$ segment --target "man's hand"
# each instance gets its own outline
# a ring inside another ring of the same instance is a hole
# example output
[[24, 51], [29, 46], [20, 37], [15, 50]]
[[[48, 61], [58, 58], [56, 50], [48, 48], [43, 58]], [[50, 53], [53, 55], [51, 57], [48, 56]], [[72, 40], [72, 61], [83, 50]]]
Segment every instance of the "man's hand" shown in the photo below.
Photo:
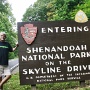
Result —
[[19, 45], [20, 44], [16, 44], [16, 45], [13, 49], [13, 51], [15, 51]]

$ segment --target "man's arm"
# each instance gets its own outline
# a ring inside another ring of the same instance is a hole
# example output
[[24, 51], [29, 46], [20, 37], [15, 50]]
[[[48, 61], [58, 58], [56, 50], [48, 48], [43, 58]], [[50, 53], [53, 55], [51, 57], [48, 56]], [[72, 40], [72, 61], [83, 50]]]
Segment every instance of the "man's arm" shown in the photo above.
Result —
[[19, 45], [17, 43], [16, 45], [13, 49], [13, 51], [15, 51]]

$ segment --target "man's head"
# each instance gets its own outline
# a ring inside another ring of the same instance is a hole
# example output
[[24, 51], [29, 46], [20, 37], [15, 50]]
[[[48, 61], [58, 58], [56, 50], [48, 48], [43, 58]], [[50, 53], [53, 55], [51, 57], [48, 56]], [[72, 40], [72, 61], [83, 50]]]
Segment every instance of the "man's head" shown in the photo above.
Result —
[[0, 41], [5, 41], [6, 37], [6, 33], [4, 32], [0, 32]]

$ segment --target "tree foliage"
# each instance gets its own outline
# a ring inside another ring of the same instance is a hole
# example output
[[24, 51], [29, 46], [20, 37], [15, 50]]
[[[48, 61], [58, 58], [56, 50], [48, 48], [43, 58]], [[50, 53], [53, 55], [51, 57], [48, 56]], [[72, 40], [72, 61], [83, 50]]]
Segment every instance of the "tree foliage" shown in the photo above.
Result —
[[[48, 20], [63, 20], [70, 19], [70, 17], [69, 12], [73, 12], [71, 11], [73, 10], [76, 5], [77, 7], [77, 5], [82, 3], [81, 0], [53, 0], [52, 2], [48, 4], [49, 11], [47, 12], [48, 16]], [[83, 1], [84, 0], [82, 0], [82, 1]], [[51, 11], [51, 12], [50, 13], [50, 11]]]
[[33, 5], [28, 8], [23, 16], [23, 19], [21, 20], [26, 21], [47, 21], [45, 20], [50, 21], [61, 20], [74, 19], [75, 15], [77, 11], [82, 10], [87, 14], [88, 18], [90, 18], [90, 13], [89, 15], [90, 9], [90, 0], [36, 0], [38, 1], [33, 4], [35, 5]]
[[75, 5], [75, 9], [71, 12], [70, 13], [72, 19], [74, 19], [76, 13], [80, 10], [84, 11], [88, 18], [89, 20], [90, 18], [90, 0], [84, 0], [82, 4], [80, 6], [79, 3], [76, 7]]
[[[14, 19], [13, 15], [11, 11], [11, 8], [8, 2], [6, 1], [8, 0], [0, 0], [0, 31], [2, 31], [6, 32], [7, 36], [7, 41], [9, 41], [9, 43], [13, 46], [15, 46], [16, 33], [13, 31], [13, 26], [15, 23], [15, 17]], [[10, 56], [10, 58], [12, 58], [16, 55], [12, 53]]]
[[29, 8], [28, 8], [23, 16], [23, 19], [21, 20], [26, 21], [39, 21], [43, 20], [41, 21], [47, 20], [47, 4], [51, 1], [53, 0], [37, 0], [36, 4], [35, 2], [34, 5], [29, 6]]

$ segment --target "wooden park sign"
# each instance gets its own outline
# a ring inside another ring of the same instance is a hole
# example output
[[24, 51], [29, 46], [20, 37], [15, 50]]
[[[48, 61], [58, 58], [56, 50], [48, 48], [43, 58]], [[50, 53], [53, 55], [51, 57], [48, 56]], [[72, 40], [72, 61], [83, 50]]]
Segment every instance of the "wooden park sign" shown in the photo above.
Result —
[[69, 81], [79, 81], [86, 80], [90, 79], [90, 21], [88, 21], [84, 23], [80, 23], [73, 21], [70, 20], [66, 21], [57, 21], [31, 22], [18, 22], [18, 30], [19, 48], [19, 66], [20, 80], [20, 84], [23, 85], [33, 84], [52, 83]]

